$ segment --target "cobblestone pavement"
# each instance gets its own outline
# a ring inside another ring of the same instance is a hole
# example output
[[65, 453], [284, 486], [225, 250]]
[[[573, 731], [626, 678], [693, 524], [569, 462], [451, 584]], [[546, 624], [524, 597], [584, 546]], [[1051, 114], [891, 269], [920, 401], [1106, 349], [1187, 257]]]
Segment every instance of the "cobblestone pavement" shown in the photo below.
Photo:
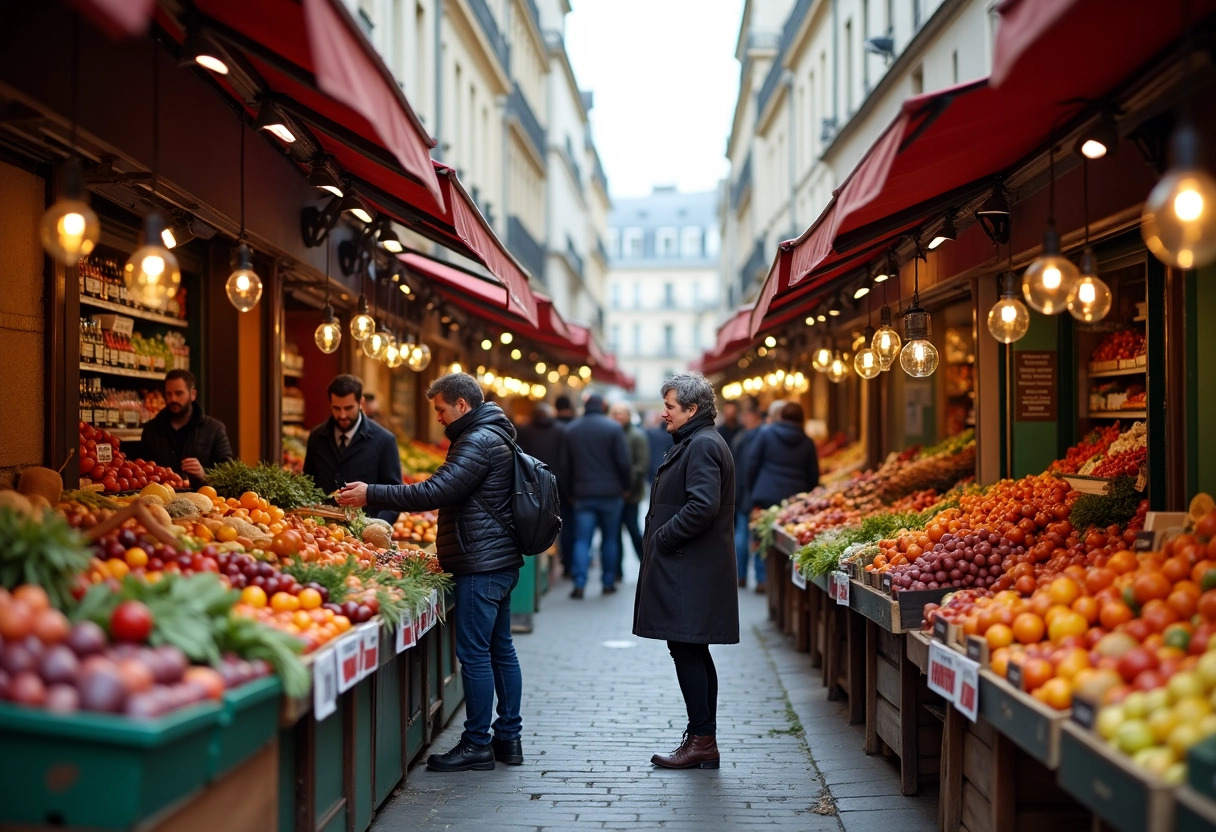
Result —
[[[663, 770], [649, 764], [651, 754], [676, 748], [687, 720], [671, 660], [664, 643], [631, 636], [635, 559], [630, 559], [621, 593], [601, 597], [598, 579], [588, 581], [588, 597], [580, 602], [568, 598], [570, 583], [559, 581], [542, 601], [534, 632], [514, 638], [524, 671], [524, 765], [485, 772], [438, 773], [427, 771], [422, 760], [378, 813], [372, 832], [427, 830], [514, 830], [653, 829], [709, 831], [758, 828], [812, 832], [925, 831], [936, 828], [936, 796], [900, 797], [897, 770], [888, 761], [863, 754], [861, 726], [847, 726], [841, 706], [828, 701], [804, 654], [795, 653], [767, 619], [764, 599], [750, 590], [741, 592], [741, 645], [712, 647], [719, 675], [718, 744], [723, 757], [720, 770]], [[458, 741], [464, 712], [459, 711], [431, 748], [445, 751]]]

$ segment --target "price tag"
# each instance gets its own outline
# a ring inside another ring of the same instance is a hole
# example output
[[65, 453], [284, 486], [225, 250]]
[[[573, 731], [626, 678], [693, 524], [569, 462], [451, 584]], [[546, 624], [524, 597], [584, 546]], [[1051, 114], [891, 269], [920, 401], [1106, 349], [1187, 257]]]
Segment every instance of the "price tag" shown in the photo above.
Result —
[[415, 624], [413, 620], [413, 616], [407, 611], [404, 616], [396, 634], [396, 653], [398, 654], [411, 647], [416, 643], [416, 637]]
[[978, 663], [982, 667], [987, 666], [989, 662], [989, 651], [986, 639], [979, 636], [972, 635], [967, 637], [966, 644], [966, 652], [967, 658]]
[[97, 462], [101, 464], [108, 464], [113, 461], [112, 445], [108, 443], [99, 443], [96, 447]]
[[929, 689], [940, 695], [949, 702], [955, 702], [955, 692], [958, 676], [957, 654], [937, 641], [931, 641], [929, 647], [927, 682]]
[[1024, 683], [1022, 670], [1022, 666], [1020, 662], [1010, 661], [1007, 666], [1006, 679], [1013, 687], [1020, 691], [1024, 689]]
[[1157, 533], [1153, 531], [1142, 531], [1136, 532], [1136, 538], [1133, 544], [1133, 551], [1138, 552], [1145, 552], [1154, 551]]
[[125, 410], [122, 412], [124, 424], [131, 428], [137, 427], [139, 424], [139, 411]]
[[836, 600], [838, 605], [848, 606], [850, 602], [850, 580], [847, 573], [839, 570], [836, 574]]
[[366, 676], [375, 672], [378, 668], [379, 661], [380, 629], [379, 624], [374, 622], [366, 625], [362, 628], [362, 665], [361, 676]]
[[430, 606], [430, 626], [434, 626], [439, 621], [439, 608], [440, 600], [437, 591], [433, 591]]
[[934, 619], [932, 634], [933, 639], [944, 643], [949, 640], [950, 622], [938, 614]]
[[1135, 485], [1135, 489], [1143, 492], [1148, 483], [1148, 465], [1147, 460], [1140, 465]]
[[315, 656], [313, 664], [313, 704], [314, 716], [318, 722], [323, 720], [336, 711], [337, 687], [337, 673], [334, 650], [328, 650]]
[[795, 561], [791, 561], [792, 570], [791, 575], [792, 582], [794, 586], [800, 589], [805, 589], [807, 585], [806, 578]]
[[357, 634], [351, 634], [337, 642], [336, 648], [338, 689], [339, 693], [344, 693], [356, 684], [361, 677], [361, 666], [362, 638]]
[[430, 629], [431, 609], [428, 605], [420, 611], [418, 616], [417, 635], [422, 636]]
[[1072, 701], [1071, 717], [1072, 721], [1087, 729], [1093, 729], [1096, 720], [1097, 710], [1097, 706], [1091, 701], [1082, 697], [1074, 697]]
[[888, 573], [883, 573], [881, 580], [882, 591], [887, 594], [891, 594], [892, 586], [892, 576]]
[[112, 408], [107, 411], [108, 415], [108, 423], [112, 425], [117, 425], [120, 421], [120, 411], [116, 408]]
[[955, 661], [958, 669], [954, 702], [957, 709], [973, 723], [978, 719], [978, 680], [979, 664], [967, 658], [955, 656]]

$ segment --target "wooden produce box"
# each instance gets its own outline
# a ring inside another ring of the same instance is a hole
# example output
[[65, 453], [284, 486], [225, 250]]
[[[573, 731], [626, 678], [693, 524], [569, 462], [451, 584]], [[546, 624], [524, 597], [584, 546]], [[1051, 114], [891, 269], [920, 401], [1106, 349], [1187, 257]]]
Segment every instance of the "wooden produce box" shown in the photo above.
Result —
[[1178, 788], [1176, 795], [1177, 799], [1175, 825], [1176, 832], [1210, 832], [1216, 828], [1216, 801], [1184, 785]]
[[980, 715], [1031, 757], [1050, 769], [1056, 769], [1060, 763], [1060, 735], [1062, 727], [1069, 719], [1071, 712], [1054, 710], [1027, 693], [1015, 688], [991, 670], [985, 669], [980, 671], [979, 708]]
[[785, 597], [792, 585], [790, 564], [788, 556], [781, 554], [776, 547], [770, 547], [764, 555], [766, 559], [766, 596], [769, 620], [775, 621], [778, 627], [783, 627], [785, 611]]
[[867, 754], [879, 753], [900, 759], [901, 793], [908, 795], [917, 793], [922, 782], [937, 780], [939, 776], [942, 732], [941, 723], [925, 705], [940, 703], [939, 698], [928, 690], [919, 668], [909, 658], [906, 637], [885, 630], [873, 621], [866, 621], [865, 750]]
[[1119, 832], [1166, 832], [1173, 829], [1176, 789], [1133, 764], [1129, 757], [1111, 748], [1092, 732], [1070, 721], [1062, 726], [1058, 779], [1061, 787], [1108, 825]]

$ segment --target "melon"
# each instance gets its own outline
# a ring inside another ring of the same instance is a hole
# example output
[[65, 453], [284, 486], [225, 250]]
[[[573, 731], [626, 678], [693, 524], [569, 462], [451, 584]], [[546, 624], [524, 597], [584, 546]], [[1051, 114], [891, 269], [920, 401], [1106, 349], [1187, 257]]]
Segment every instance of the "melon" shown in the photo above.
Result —
[[61, 476], [58, 472], [48, 468], [38, 467], [21, 470], [18, 481], [18, 490], [27, 497], [38, 495], [45, 499], [49, 505], [55, 505], [59, 503], [63, 489], [63, 481]]
[[154, 496], [160, 499], [160, 505], [166, 505], [177, 497], [174, 490], [160, 483], [148, 483], [140, 492], [140, 496]]

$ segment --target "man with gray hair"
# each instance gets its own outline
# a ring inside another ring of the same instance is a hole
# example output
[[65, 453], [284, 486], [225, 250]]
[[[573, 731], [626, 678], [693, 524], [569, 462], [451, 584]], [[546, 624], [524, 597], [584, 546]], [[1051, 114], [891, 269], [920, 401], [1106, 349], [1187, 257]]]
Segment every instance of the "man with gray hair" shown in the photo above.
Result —
[[716, 740], [717, 675], [708, 645], [739, 643], [739, 613], [734, 550], [735, 485], [734, 462], [726, 442], [713, 426], [716, 413], [714, 389], [700, 373], [676, 374], [662, 386], [663, 419], [675, 442], [655, 476], [645, 528], [643, 560], [636, 594], [633, 633], [641, 637], [667, 640], [689, 720], [680, 747], [670, 754], [655, 754], [650, 761], [660, 767], [718, 769], [720, 760]]

